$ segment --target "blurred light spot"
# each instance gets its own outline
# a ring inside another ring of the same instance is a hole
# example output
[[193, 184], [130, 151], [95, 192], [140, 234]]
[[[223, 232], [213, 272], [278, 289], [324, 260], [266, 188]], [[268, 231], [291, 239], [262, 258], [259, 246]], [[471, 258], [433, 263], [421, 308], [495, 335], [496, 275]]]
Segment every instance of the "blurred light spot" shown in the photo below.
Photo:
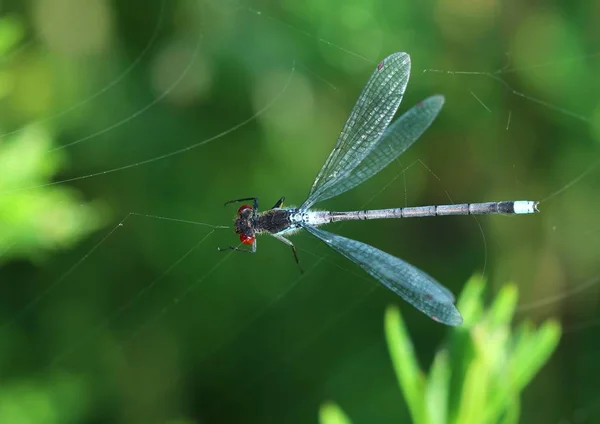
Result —
[[48, 397], [43, 391], [33, 387], [22, 385], [24, 386], [13, 388], [13, 392], [7, 392], [0, 395], [0, 418], [2, 422], [20, 424], [24, 424], [38, 422], [57, 423], [57, 415], [51, 406]]
[[[261, 122], [284, 133], [293, 133], [311, 124], [314, 105], [314, 97], [310, 83], [300, 72], [296, 70], [286, 90], [279, 98], [274, 106], [260, 117]], [[255, 85], [253, 95], [253, 103], [255, 112], [263, 108], [277, 96], [285, 86], [290, 76], [290, 70], [276, 71], [264, 75]]]
[[189, 104], [206, 95], [212, 84], [213, 76], [211, 67], [204, 55], [193, 56], [196, 48], [195, 43], [189, 43], [183, 40], [179, 40], [170, 43], [156, 56], [155, 61], [151, 69], [152, 75], [152, 84], [155, 91], [160, 95], [166, 95], [166, 99], [175, 104], [184, 105]]
[[493, 0], [439, 0], [435, 12], [435, 19], [438, 23], [441, 30], [446, 37], [456, 42], [462, 42], [470, 44], [473, 42], [473, 38], [478, 36], [492, 28], [492, 24], [498, 8], [497, 2]]
[[332, 3], [319, 0], [308, 0], [304, 2], [299, 2], [295, 0], [288, 0], [286, 3], [286, 9], [295, 10], [299, 10], [304, 11], [305, 16], [317, 16], [324, 17], [328, 19], [336, 14], [336, 7], [333, 7]]
[[[369, 60], [378, 61], [383, 42], [383, 32], [378, 23], [364, 4], [357, 5], [343, 4], [331, 19], [323, 20], [318, 36], [325, 41], [318, 44], [322, 55], [328, 62], [337, 67], [349, 71], [363, 70], [372, 66], [369, 62], [348, 52], [367, 55]], [[329, 43], [342, 47], [343, 49], [332, 47]], [[340, 40], [340, 34], [344, 35]]]
[[112, 25], [112, 18], [107, 0], [36, 0], [33, 8], [34, 12], [34, 22], [39, 35], [49, 49], [72, 55], [83, 55], [97, 53], [105, 49], [108, 44]]
[[10, 384], [4, 384], [0, 390], [0, 423], [27, 424], [33, 423], [56, 424], [70, 422], [80, 422], [83, 417], [83, 413], [87, 405], [87, 399], [85, 388], [81, 381], [66, 375], [62, 375], [44, 379], [44, 381], [21, 381]]
[[346, 424], [350, 423], [350, 419], [346, 415], [342, 409], [336, 404], [331, 402], [327, 402], [322, 405], [319, 411], [320, 423], [337, 424]]
[[22, 23], [17, 17], [11, 16], [4, 16], [0, 21], [0, 56], [3, 56], [11, 51], [15, 46], [18, 43], [24, 38], [24, 28]]
[[27, 57], [20, 61], [12, 75], [14, 79], [14, 85], [11, 99], [13, 110], [24, 115], [28, 115], [35, 116], [48, 110], [52, 104], [53, 92], [52, 74], [48, 62], [38, 55]]
[[[546, 95], [555, 98], [572, 91], [576, 93], [581, 82], [589, 80], [586, 74], [586, 67], [580, 62], [578, 66], [573, 66], [573, 62], [565, 59], [583, 56], [583, 51], [564, 20], [558, 13], [548, 12], [534, 15], [524, 20], [512, 41], [511, 50], [513, 65], [517, 69], [521, 68], [518, 75], [523, 77], [539, 90], [544, 91]], [[551, 62], [552, 66], [542, 66]]]
[[[13, 243], [10, 252], [3, 254], [1, 259], [5, 260], [9, 256], [18, 257], [41, 258], [47, 250], [71, 246], [79, 240], [105, 223], [104, 215], [95, 205], [81, 202], [67, 186], [56, 186], [48, 187], [44, 185], [60, 168], [63, 161], [61, 152], [47, 153], [52, 146], [52, 139], [43, 126], [30, 126], [0, 143], [0, 192], [10, 191], [0, 197], [0, 233]], [[18, 191], [24, 187], [30, 187], [25, 191]]]
[[369, 13], [365, 10], [361, 8], [357, 7], [349, 6], [344, 6], [340, 11], [341, 23], [349, 29], [363, 28], [367, 27], [371, 24], [373, 20]]
[[[300, 71], [296, 70], [285, 92], [280, 93], [289, 77], [289, 70], [282, 70], [265, 75], [255, 86], [252, 98], [255, 112], [273, 100], [276, 95], [281, 94], [274, 105], [265, 113], [259, 119], [264, 128], [263, 142], [268, 150], [268, 157], [275, 159], [274, 166], [284, 170], [295, 177], [301, 173], [301, 168], [310, 160], [306, 157], [315, 153], [309, 147], [309, 141], [314, 140], [315, 128], [319, 128], [315, 114], [315, 94], [309, 80]], [[255, 175], [257, 184], [262, 185], [272, 184], [272, 169], [265, 168]]]

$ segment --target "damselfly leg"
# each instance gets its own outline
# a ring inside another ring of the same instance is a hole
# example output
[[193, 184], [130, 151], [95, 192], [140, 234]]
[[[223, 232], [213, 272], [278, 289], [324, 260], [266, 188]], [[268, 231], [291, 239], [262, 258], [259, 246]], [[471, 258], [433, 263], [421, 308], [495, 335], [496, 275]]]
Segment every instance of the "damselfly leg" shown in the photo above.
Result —
[[253, 214], [255, 217], [258, 212], [258, 198], [256, 197], [251, 197], [247, 198], [244, 198], [232, 200], [228, 201], [224, 203], [224, 207], [232, 203], [234, 203], [252, 200], [253, 202]]
[[278, 234], [272, 234], [276, 239], [290, 246], [292, 249], [295, 261], [301, 273], [305, 273], [300, 265], [299, 260], [297, 255], [297, 251], [295, 246], [291, 241], [284, 237]]
[[251, 247], [251, 249], [245, 249], [233, 246], [223, 247], [225, 248], [217, 247], [218, 251], [227, 251], [231, 250], [236, 251], [247, 253], [255, 253], [256, 251], [256, 242], [254, 242]]
[[281, 197], [275, 204], [271, 209], [281, 208], [285, 199], [285, 197]]

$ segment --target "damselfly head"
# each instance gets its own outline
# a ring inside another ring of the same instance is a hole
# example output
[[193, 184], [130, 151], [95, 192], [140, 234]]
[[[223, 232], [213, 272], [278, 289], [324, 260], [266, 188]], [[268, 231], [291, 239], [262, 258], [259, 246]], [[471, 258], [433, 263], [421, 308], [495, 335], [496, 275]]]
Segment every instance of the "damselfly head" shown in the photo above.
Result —
[[244, 204], [240, 206], [237, 212], [239, 214], [237, 215], [241, 215], [244, 211], [250, 211], [251, 214], [252, 208], [253, 207], [247, 204]]
[[254, 229], [252, 223], [253, 209], [251, 205], [243, 204], [238, 210], [237, 216], [234, 224], [235, 232], [239, 234], [240, 240], [243, 244], [251, 245], [254, 243], [255, 239]]

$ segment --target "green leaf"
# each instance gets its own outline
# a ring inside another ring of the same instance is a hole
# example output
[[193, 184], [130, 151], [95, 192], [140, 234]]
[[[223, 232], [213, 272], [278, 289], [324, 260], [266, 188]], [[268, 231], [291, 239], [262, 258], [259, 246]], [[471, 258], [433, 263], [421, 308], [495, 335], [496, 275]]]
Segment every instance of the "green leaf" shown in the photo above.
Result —
[[520, 410], [520, 401], [518, 396], [516, 396], [508, 402], [507, 408], [502, 420], [500, 424], [518, 424], [519, 420]]
[[4, 56], [16, 45], [23, 39], [25, 32], [23, 24], [16, 16], [4, 16], [0, 21], [0, 56]]
[[[520, 392], [533, 378], [557, 347], [562, 332], [558, 322], [550, 320], [542, 324], [537, 331], [531, 322], [525, 321], [513, 330], [510, 325], [518, 299], [518, 288], [510, 283], [501, 289], [489, 309], [484, 309], [483, 297], [484, 281], [478, 277], [472, 277], [466, 285], [458, 303], [467, 325], [452, 328], [450, 342], [435, 355], [428, 378], [424, 377], [416, 359], [412, 344], [398, 308], [389, 306], [385, 315], [385, 334], [395, 373], [414, 424], [518, 424], [520, 412]], [[348, 419], [336, 405], [325, 405], [321, 410], [321, 423], [348, 423]]]
[[471, 331], [471, 327], [481, 320], [483, 313], [483, 293], [485, 286], [485, 282], [480, 275], [474, 275], [467, 282], [464, 287], [457, 303], [457, 307], [462, 313], [464, 320], [463, 324], [453, 329], [450, 341], [450, 366], [452, 370], [450, 389], [449, 411], [448, 412], [450, 419], [456, 416], [460, 402], [461, 391], [464, 385], [464, 380], [469, 366], [475, 356], [475, 345]]
[[531, 323], [527, 321], [520, 325], [518, 330], [514, 349], [509, 355], [506, 373], [501, 375], [505, 379], [495, 392], [493, 397], [489, 400], [486, 412], [486, 420], [496, 422], [502, 414], [510, 400], [518, 397], [519, 393], [530, 381], [548, 359], [558, 344], [561, 332], [560, 324], [552, 319], [542, 325], [536, 333]]
[[424, 423], [425, 414], [424, 395], [424, 389], [425, 381], [416, 359], [414, 352], [413, 346], [402, 320], [400, 313], [397, 307], [391, 306], [386, 309], [385, 318], [385, 333], [388, 347], [397, 379], [406, 401], [414, 423]]
[[508, 325], [512, 320], [518, 299], [518, 290], [515, 284], [510, 283], [503, 286], [497, 295], [487, 314], [487, 319], [488, 325], [490, 325], [492, 329]]
[[340, 407], [336, 404], [332, 402], [327, 402], [320, 407], [319, 414], [319, 420], [320, 424], [351, 424], [351, 421]]
[[504, 325], [494, 326], [490, 324], [487, 317], [481, 324], [471, 329], [471, 335], [476, 355], [480, 357], [487, 363], [491, 373], [498, 374], [504, 374], [506, 366], [508, 351], [508, 347], [511, 343], [511, 330], [509, 325]]
[[521, 323], [513, 333], [513, 352], [518, 352], [524, 349], [524, 346], [526, 346], [535, 333], [535, 328], [530, 320], [526, 320]]
[[521, 390], [530, 382], [533, 377], [547, 361], [557, 346], [561, 335], [561, 328], [559, 323], [553, 320], [549, 320], [544, 323], [537, 332], [530, 337], [526, 342], [520, 345], [520, 349], [515, 351], [512, 356], [512, 364], [511, 370], [516, 390]]
[[454, 422], [458, 424], [481, 424], [487, 421], [482, 420], [484, 414], [488, 392], [490, 385], [490, 369], [482, 357], [476, 357], [470, 364], [467, 371], [462, 392], [461, 391], [460, 405]]
[[465, 285], [457, 303], [457, 307], [463, 316], [463, 322], [462, 327], [470, 327], [479, 321], [483, 312], [483, 301], [482, 299], [485, 286], [485, 281], [480, 275], [474, 275], [469, 279]]
[[431, 424], [446, 424], [448, 420], [448, 400], [451, 372], [447, 350], [439, 350], [435, 357], [430, 371], [430, 375], [427, 381], [426, 394], [426, 404], [427, 422]]

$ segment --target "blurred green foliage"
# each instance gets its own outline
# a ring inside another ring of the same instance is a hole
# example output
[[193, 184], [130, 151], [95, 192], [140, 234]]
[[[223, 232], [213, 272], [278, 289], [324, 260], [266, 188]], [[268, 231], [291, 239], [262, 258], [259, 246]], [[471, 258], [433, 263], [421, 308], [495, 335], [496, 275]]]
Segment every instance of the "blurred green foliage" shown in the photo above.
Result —
[[[388, 307], [385, 316], [385, 333], [395, 374], [414, 423], [419, 424], [514, 424], [519, 422], [521, 393], [548, 360], [558, 345], [561, 333], [560, 324], [554, 320], [547, 320], [536, 330], [530, 321], [524, 321], [511, 330], [511, 324], [517, 304], [517, 287], [513, 284], [504, 285], [489, 308], [485, 308], [483, 298], [485, 281], [479, 276], [470, 279], [465, 286], [458, 302], [459, 310], [463, 311], [465, 321], [463, 325], [452, 329], [448, 343], [436, 352], [428, 375], [421, 370], [407, 329], [397, 307]], [[336, 404], [328, 403], [322, 406], [320, 412], [320, 424], [351, 424], [350, 420]]]
[[[103, 222], [100, 205], [83, 204], [76, 194], [66, 186], [56, 186], [48, 184], [60, 168], [63, 154], [57, 153], [48, 153], [53, 147], [50, 136], [41, 127], [30, 127], [9, 138], [5, 138], [0, 145], [0, 190], [3, 194], [0, 198], [0, 261], [16, 258], [28, 258], [36, 261], [47, 256], [49, 252], [74, 246], [78, 241], [101, 226]], [[27, 187], [27, 191], [11, 191], [12, 187]]]
[[26, 381], [10, 384], [3, 384], [0, 388], [0, 422], [4, 423], [21, 424], [44, 423], [51, 424], [59, 424], [69, 422], [80, 422], [83, 417], [89, 401], [86, 397], [83, 381], [74, 379], [73, 377], [63, 375], [57, 376], [43, 385], [33, 381]]
[[[22, 128], [8, 137], [4, 136], [0, 144], [0, 263], [15, 258], [25, 258], [37, 260], [47, 256], [49, 252], [74, 246], [81, 239], [102, 226], [103, 222], [99, 208], [82, 202], [74, 192], [66, 186], [51, 186], [52, 179], [64, 164], [65, 156], [61, 151], [53, 151], [52, 137], [43, 125], [32, 125]], [[0, 60], [8, 55], [16, 48], [23, 37], [24, 27], [16, 18], [7, 17], [0, 19]], [[7, 72], [0, 75], [0, 96], [9, 94], [9, 81], [15, 79]]]

